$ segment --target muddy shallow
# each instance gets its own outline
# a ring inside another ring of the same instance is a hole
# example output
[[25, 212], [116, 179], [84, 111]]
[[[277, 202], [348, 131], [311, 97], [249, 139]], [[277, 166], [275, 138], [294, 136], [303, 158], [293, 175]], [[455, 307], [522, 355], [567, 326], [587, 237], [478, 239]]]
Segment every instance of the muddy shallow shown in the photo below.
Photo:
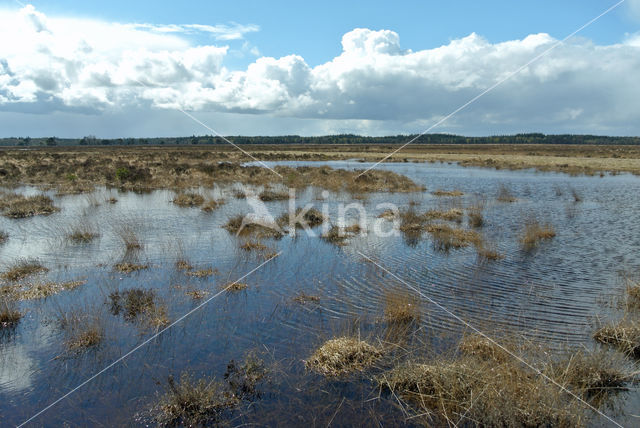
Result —
[[[404, 208], [414, 200], [419, 210], [469, 205], [485, 200], [483, 236], [506, 258], [489, 263], [479, 260], [473, 246], [444, 253], [435, 249], [428, 235], [415, 241], [400, 235], [380, 238], [373, 233], [349, 239], [347, 245], [340, 248], [308, 234], [261, 242], [281, 255], [242, 280], [249, 288], [235, 293], [224, 293], [35, 419], [33, 425], [124, 425], [149, 423], [148, 409], [164, 389], [168, 375], [178, 376], [184, 369], [221, 378], [230, 359], [240, 360], [248, 351], [258, 352], [273, 371], [260, 399], [227, 415], [229, 425], [254, 424], [371, 424], [398, 425], [411, 424], [392, 398], [380, 393], [362, 375], [343, 382], [329, 381], [305, 371], [303, 362], [323, 340], [352, 330], [374, 341], [382, 328], [385, 289], [403, 284], [364, 258], [364, 254], [470, 323], [486, 328], [519, 331], [556, 349], [593, 345], [594, 317], [609, 318], [617, 315], [605, 304], [625, 287], [621, 276], [640, 271], [640, 197], [640, 178], [627, 175], [599, 177], [571, 177], [562, 174], [463, 168], [455, 165], [402, 163], [380, 165], [428, 187], [426, 192], [406, 194], [373, 194], [362, 200], [371, 226], [377, 221], [379, 203], [390, 202]], [[92, 195], [53, 196], [61, 211], [50, 215], [17, 220], [0, 217], [0, 226], [10, 237], [0, 248], [1, 271], [22, 257], [36, 258], [51, 271], [38, 279], [56, 281], [86, 279], [87, 284], [42, 300], [19, 302], [24, 317], [15, 329], [2, 331], [0, 339], [0, 424], [19, 424], [151, 336], [154, 331], [110, 313], [108, 294], [135, 286], [154, 289], [174, 321], [203, 301], [190, 298], [185, 291], [196, 289], [215, 294], [223, 284], [239, 279], [265, 261], [262, 256], [239, 249], [240, 240], [221, 227], [232, 215], [251, 211], [245, 200], [233, 198], [234, 187], [199, 190], [227, 202], [213, 213], [172, 205], [173, 191], [138, 194], [102, 189]], [[106, 335], [102, 346], [77, 355], [64, 352], [63, 336], [54, 319], [69, 308], [85, 308], [104, 319]], [[461, 333], [463, 326], [429, 302], [424, 302], [422, 324], [413, 337], [437, 350]], [[553, 224], [558, 236], [530, 252], [522, 251], [518, 238], [529, 215]], [[325, 200], [320, 189], [298, 191], [298, 206], [310, 203], [320, 210], [326, 205], [332, 219], [337, 217], [339, 205], [354, 202], [348, 194], [329, 194]], [[621, 397], [617, 422], [633, 425], [640, 410], [640, 394], [633, 388]], [[67, 231], [80, 220], [95, 225], [101, 236], [89, 244], [73, 244], [66, 239]], [[118, 233], [125, 224], [131, 226], [144, 246], [137, 254], [127, 254]], [[216, 273], [206, 278], [189, 277], [174, 267], [179, 258], [186, 258], [198, 269], [214, 268]], [[113, 264], [132, 258], [151, 267], [131, 275], [113, 271]], [[518, 200], [512, 204], [496, 201], [499, 186], [506, 185]], [[288, 200], [265, 203], [275, 217], [288, 210]], [[465, 196], [455, 198], [432, 196], [436, 189], [464, 191]], [[361, 168], [367, 164], [343, 161], [327, 163], [335, 168]], [[301, 292], [321, 298], [301, 305], [292, 299]], [[311, 162], [278, 162], [290, 165], [318, 165]], [[119, 200], [114, 205], [104, 201], [112, 196]], [[18, 191], [33, 194], [35, 189], [23, 188]], [[574, 201], [574, 190], [583, 200]]]

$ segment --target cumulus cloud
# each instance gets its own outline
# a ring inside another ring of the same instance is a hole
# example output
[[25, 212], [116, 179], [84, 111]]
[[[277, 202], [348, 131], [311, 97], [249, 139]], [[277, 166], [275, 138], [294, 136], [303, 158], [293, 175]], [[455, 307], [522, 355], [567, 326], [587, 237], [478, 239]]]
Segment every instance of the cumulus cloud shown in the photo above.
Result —
[[[0, 45], [0, 110], [27, 111], [67, 110], [94, 113], [135, 107], [163, 109], [178, 108], [194, 111], [262, 115], [273, 117], [348, 121], [402, 123], [419, 126], [439, 119], [558, 42], [548, 34], [533, 34], [518, 40], [493, 43], [474, 33], [435, 48], [413, 51], [402, 47], [398, 33], [387, 30], [354, 29], [343, 36], [341, 54], [325, 63], [311, 68], [301, 56], [293, 54], [281, 58], [259, 57], [244, 70], [230, 70], [224, 65], [229, 46], [208, 45], [195, 46], [184, 35], [192, 31], [211, 33], [219, 41], [238, 39], [258, 27], [235, 24], [229, 26], [122, 24], [85, 20], [47, 17], [28, 5], [18, 12], [0, 11], [0, 38], [17, 42]], [[449, 122], [450, 130], [463, 132], [480, 124], [489, 124], [511, 129], [534, 123], [543, 128], [566, 124], [580, 132], [613, 132], [639, 119], [640, 84], [634, 76], [640, 67], [640, 36], [632, 34], [620, 43], [602, 46], [585, 39], [575, 39], [558, 47], [513, 77]]]

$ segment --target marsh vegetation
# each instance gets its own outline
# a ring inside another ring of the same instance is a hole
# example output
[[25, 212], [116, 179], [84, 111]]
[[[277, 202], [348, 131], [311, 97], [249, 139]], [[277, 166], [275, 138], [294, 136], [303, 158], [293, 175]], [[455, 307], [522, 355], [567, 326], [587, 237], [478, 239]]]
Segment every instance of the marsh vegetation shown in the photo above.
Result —
[[[56, 165], [43, 157], [13, 159], [16, 185], [31, 171], [35, 187], [16, 187], [7, 193], [32, 197], [48, 187], [57, 214], [20, 218], [0, 216], [2, 267], [0, 271], [0, 339], [0, 410], [8, 425], [22, 422], [15, 403], [30, 412], [50, 398], [50, 385], [66, 392], [144, 341], [150, 341], [90, 387], [49, 414], [50, 422], [86, 425], [94, 415], [113, 414], [115, 425], [303, 425], [468, 426], [598, 426], [602, 421], [580, 398], [625, 425], [632, 425], [637, 409], [637, 360], [640, 353], [640, 293], [637, 278], [621, 283], [617, 271], [637, 268], [637, 243], [627, 238], [640, 232], [634, 213], [640, 206], [627, 195], [640, 190], [636, 177], [579, 178], [551, 174], [465, 169], [454, 165], [390, 164], [360, 176], [362, 163], [269, 163], [283, 178], [223, 151], [173, 148], [150, 154], [138, 147], [142, 158], [115, 152], [86, 151], [73, 160], [65, 150], [52, 151]], [[256, 197], [269, 210], [270, 222], [249, 222]], [[479, 335], [433, 302], [487, 333]], [[288, 202], [288, 185], [295, 187], [296, 200], [291, 213]], [[73, 180], [64, 177], [69, 167], [80, 163]], [[599, 301], [617, 295], [616, 305], [602, 306]], [[152, 336], [175, 321], [180, 321], [158, 337]], [[96, 186], [95, 193], [77, 195]]]

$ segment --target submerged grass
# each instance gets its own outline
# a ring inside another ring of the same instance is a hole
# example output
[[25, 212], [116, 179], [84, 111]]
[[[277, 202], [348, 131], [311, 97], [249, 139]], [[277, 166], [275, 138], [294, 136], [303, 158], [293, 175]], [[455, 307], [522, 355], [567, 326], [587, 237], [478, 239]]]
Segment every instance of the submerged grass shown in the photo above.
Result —
[[529, 250], [537, 246], [541, 240], [548, 240], [556, 236], [556, 232], [551, 224], [540, 224], [537, 220], [533, 219], [527, 223], [520, 239], [523, 249]]
[[9, 235], [5, 232], [1, 230], [0, 231], [0, 245], [4, 244], [8, 239], [9, 237]]
[[384, 305], [384, 320], [390, 323], [398, 323], [402, 324], [414, 322], [419, 322], [421, 318], [421, 312], [420, 301], [419, 297], [404, 289], [392, 289], [385, 292]]
[[0, 301], [0, 328], [15, 326], [20, 320], [22, 316], [21, 312], [17, 309], [17, 305], [13, 300], [5, 298], [1, 298]]
[[154, 291], [149, 289], [139, 288], [134, 288], [123, 291], [118, 291], [114, 292], [109, 295], [111, 313], [115, 315], [122, 315], [125, 321], [133, 322], [140, 319], [149, 326], [157, 328], [165, 326], [170, 323], [166, 306], [159, 304], [158, 300]]
[[334, 377], [350, 374], [354, 372], [361, 371], [373, 365], [382, 355], [381, 351], [366, 342], [354, 337], [338, 337], [340, 338], [331, 339], [326, 342], [315, 351], [305, 363], [306, 368], [316, 372], [325, 376]]
[[251, 236], [257, 238], [270, 238], [279, 239], [283, 237], [284, 235], [279, 226], [275, 223], [272, 225], [245, 221], [245, 216], [241, 215], [237, 215], [228, 220], [224, 227], [228, 232], [240, 236]]
[[78, 281], [56, 282], [50, 282], [29, 284], [27, 288], [18, 292], [16, 297], [20, 300], [30, 300], [46, 298], [64, 291], [69, 291], [86, 284], [87, 280], [76, 280]]
[[431, 193], [435, 196], [446, 197], [457, 197], [465, 195], [462, 191], [458, 190], [453, 190], [449, 191], [441, 190], [440, 189], [433, 192]]
[[104, 340], [105, 334], [104, 322], [102, 318], [94, 314], [89, 310], [73, 310], [63, 313], [58, 317], [58, 322], [65, 334], [65, 339], [64, 343], [67, 350], [71, 352], [80, 352], [98, 346]]

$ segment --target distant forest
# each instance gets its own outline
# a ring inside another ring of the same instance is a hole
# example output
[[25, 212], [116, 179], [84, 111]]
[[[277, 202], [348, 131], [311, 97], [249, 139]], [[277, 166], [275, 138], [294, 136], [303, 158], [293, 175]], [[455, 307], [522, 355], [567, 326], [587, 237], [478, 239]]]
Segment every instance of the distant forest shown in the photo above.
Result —
[[[468, 137], [449, 134], [428, 134], [418, 137], [412, 144], [567, 144], [610, 145], [635, 145], [640, 144], [640, 137], [622, 137], [566, 134], [562, 135], [547, 135], [540, 133], [521, 134], [479, 137]], [[23, 146], [28, 147], [51, 146], [115, 146], [138, 145], [205, 145], [228, 144], [222, 137], [214, 136], [194, 136], [185, 137], [133, 138], [102, 139], [91, 136], [74, 139], [50, 137], [42, 138], [16, 137], [0, 139], [0, 146]], [[347, 134], [313, 137], [306, 137], [293, 135], [287, 136], [232, 136], [224, 137], [236, 144], [347, 144], [404, 144], [418, 135], [403, 135], [376, 137], [372, 137]]]

